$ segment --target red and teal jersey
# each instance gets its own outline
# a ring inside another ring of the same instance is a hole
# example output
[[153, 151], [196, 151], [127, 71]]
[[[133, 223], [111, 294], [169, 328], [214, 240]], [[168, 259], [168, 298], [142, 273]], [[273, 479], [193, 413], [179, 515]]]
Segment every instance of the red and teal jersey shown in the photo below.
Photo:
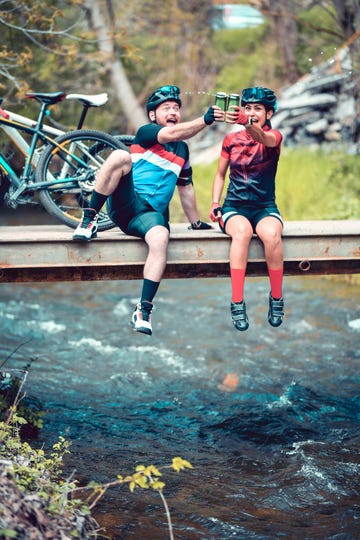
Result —
[[133, 180], [135, 190], [156, 210], [160, 212], [164, 212], [169, 204], [177, 184], [184, 185], [192, 182], [192, 172], [189, 161], [189, 150], [187, 144], [183, 141], [163, 144], [157, 143], [157, 137], [158, 133], [162, 127], [156, 124], [147, 124], [139, 129], [130, 148], [133, 167]]
[[277, 145], [274, 147], [268, 147], [254, 140], [249, 133], [245, 129], [237, 132], [232, 132], [224, 137], [221, 153], [222, 157], [229, 160], [229, 184], [225, 201], [230, 204], [235, 202], [244, 201], [257, 204], [264, 205], [275, 202], [275, 179], [280, 152], [282, 137], [280, 132], [265, 126], [264, 131], [270, 131], [275, 134]]

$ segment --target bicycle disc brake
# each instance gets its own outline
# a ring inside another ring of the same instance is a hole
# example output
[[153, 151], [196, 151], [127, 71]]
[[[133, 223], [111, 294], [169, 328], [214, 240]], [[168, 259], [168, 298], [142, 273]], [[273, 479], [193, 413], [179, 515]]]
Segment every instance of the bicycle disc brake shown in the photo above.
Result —
[[90, 193], [94, 191], [96, 179], [96, 171], [95, 171], [91, 169], [83, 169], [81, 172], [86, 174], [81, 174], [82, 178], [77, 180], [79, 185], [84, 192]]

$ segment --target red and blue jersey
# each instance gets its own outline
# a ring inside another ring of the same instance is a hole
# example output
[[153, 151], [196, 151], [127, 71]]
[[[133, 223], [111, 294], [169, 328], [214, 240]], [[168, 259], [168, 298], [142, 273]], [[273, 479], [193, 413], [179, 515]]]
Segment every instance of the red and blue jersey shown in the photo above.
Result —
[[275, 179], [280, 152], [282, 137], [280, 132], [265, 126], [263, 131], [270, 131], [276, 135], [276, 147], [268, 147], [254, 140], [251, 136], [245, 129], [240, 131], [230, 133], [224, 137], [221, 153], [221, 156], [229, 161], [229, 184], [226, 196], [225, 202], [230, 204], [234, 202], [244, 201], [265, 206], [266, 204], [275, 202]]
[[141, 195], [154, 209], [160, 212], [164, 212], [169, 204], [174, 192], [176, 185], [185, 185], [192, 182], [192, 172], [189, 161], [189, 150], [187, 145], [184, 141], [162, 144], [158, 143], [157, 138], [158, 133], [162, 127], [156, 124], [148, 124], [140, 128], [137, 133], [130, 149], [133, 167], [133, 179], [135, 191]]

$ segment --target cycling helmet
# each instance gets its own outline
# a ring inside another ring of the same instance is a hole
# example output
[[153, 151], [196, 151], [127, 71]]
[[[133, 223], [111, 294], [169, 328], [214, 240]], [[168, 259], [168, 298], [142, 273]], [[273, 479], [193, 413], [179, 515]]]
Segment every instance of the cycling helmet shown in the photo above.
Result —
[[154, 110], [162, 103], [167, 101], [172, 100], [176, 101], [181, 108], [180, 90], [177, 86], [167, 85], [168, 86], [163, 86], [159, 88], [154, 92], [150, 96], [147, 101], [146, 108], [148, 112]]
[[241, 99], [241, 105], [243, 106], [247, 103], [260, 103], [264, 105], [268, 109], [273, 109], [274, 113], [278, 109], [278, 104], [276, 96], [273, 91], [267, 88], [261, 87], [243, 88]]

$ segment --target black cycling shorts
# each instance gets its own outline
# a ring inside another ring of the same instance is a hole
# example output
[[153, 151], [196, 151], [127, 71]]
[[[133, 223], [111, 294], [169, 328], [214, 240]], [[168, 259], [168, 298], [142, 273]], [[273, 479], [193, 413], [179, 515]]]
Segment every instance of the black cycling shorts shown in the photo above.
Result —
[[222, 207], [222, 216], [221, 229], [225, 232], [226, 223], [231, 217], [235, 215], [239, 215], [243, 216], [247, 218], [251, 224], [254, 232], [255, 232], [256, 227], [261, 220], [266, 217], [276, 217], [283, 225], [283, 220], [277, 207], [275, 203], [267, 205], [263, 207], [256, 205], [244, 203], [234, 206], [230, 206], [228, 202], [227, 204]]
[[127, 175], [123, 176], [118, 186], [113, 194], [108, 197], [107, 204], [107, 208], [109, 216], [116, 225], [125, 233], [129, 235], [144, 238], [147, 232], [154, 226], [161, 225], [170, 230], [169, 223], [169, 213], [168, 209], [163, 213], [154, 210], [148, 202], [135, 191], [132, 178], [132, 169]]

